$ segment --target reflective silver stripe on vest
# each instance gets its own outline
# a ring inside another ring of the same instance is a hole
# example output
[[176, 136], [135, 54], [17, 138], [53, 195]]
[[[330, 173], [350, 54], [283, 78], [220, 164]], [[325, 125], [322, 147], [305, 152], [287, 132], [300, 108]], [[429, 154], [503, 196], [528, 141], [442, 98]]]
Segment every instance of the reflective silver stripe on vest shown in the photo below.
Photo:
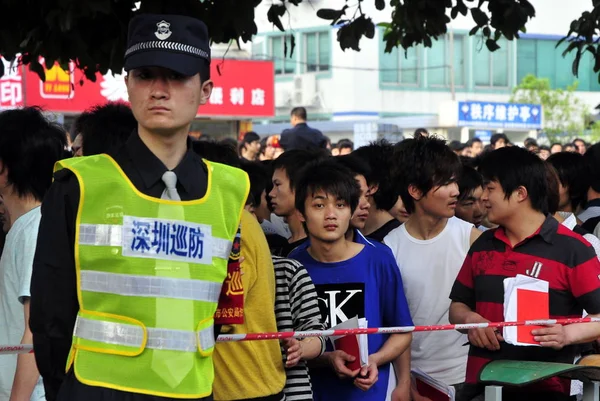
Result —
[[[87, 340], [110, 344], [140, 348], [143, 344], [143, 329], [139, 326], [121, 323], [93, 320], [79, 316], [76, 322], [74, 336]], [[163, 350], [168, 350], [186, 352], [198, 352], [198, 343], [202, 350], [207, 350], [215, 346], [214, 333], [214, 329], [212, 325], [198, 332], [190, 331], [150, 328], [147, 328], [147, 342], [145, 348]]]
[[118, 295], [160, 298], [171, 298], [218, 303], [222, 284], [208, 281], [188, 279], [177, 279], [173, 278], [112, 273], [84, 270], [81, 270], [80, 275], [81, 289], [87, 291], [114, 294]]
[[[81, 245], [102, 246], [107, 246], [122, 247], [122, 225], [92, 224], [80, 224], [79, 229], [79, 242]], [[212, 256], [228, 260], [231, 250], [232, 242], [222, 238], [212, 237]]]

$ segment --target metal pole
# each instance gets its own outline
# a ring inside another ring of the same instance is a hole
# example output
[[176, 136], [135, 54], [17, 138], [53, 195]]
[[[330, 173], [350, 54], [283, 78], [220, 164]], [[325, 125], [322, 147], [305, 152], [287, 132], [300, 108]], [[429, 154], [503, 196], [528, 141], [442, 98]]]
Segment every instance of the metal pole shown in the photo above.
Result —
[[485, 391], [485, 396], [484, 400], [487, 401], [502, 401], [502, 386], [486, 386]]
[[582, 401], [598, 401], [600, 398], [600, 384], [597, 382], [584, 382], [583, 385], [583, 396]]
[[455, 79], [454, 74], [455, 76], [454, 55], [454, 37], [453, 28], [451, 25], [449, 36], [449, 50], [450, 58], [449, 62], [450, 76], [450, 86], [452, 102], [456, 100], [455, 85]]

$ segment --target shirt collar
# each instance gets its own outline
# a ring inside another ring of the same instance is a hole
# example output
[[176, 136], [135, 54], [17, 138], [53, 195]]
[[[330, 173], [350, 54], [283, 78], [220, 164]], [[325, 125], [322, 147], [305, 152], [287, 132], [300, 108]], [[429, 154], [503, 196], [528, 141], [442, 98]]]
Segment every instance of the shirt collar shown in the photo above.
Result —
[[[518, 244], [514, 245], [516, 247], [532, 239], [537, 236], [541, 237], [546, 243], [552, 244], [559, 224], [557, 220], [552, 216], [548, 215], [542, 224], [533, 234], [526, 238]], [[494, 233], [494, 237], [508, 245], [512, 247], [503, 227], [499, 227]]]
[[[136, 129], [129, 137], [125, 145], [128, 153], [135, 167], [138, 171], [143, 181], [146, 188], [150, 188], [162, 179], [163, 174], [168, 170], [166, 166], [152, 152], [142, 141]], [[191, 148], [191, 141], [188, 137], [187, 144], [187, 150], [182, 160], [173, 171], [177, 176], [178, 183], [189, 193], [191, 189], [193, 177], [189, 173], [193, 170], [193, 166], [195, 162], [194, 154]]]

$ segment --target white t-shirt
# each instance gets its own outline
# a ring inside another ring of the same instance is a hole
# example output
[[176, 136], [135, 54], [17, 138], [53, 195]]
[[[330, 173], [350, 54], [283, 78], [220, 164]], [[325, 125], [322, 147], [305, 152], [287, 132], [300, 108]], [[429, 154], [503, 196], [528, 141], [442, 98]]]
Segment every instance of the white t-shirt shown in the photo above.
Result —
[[[20, 344], [25, 328], [23, 303], [26, 298], [30, 297], [30, 286], [33, 262], [41, 216], [40, 208], [36, 207], [16, 220], [7, 235], [3, 252], [0, 261], [0, 344], [12, 345]], [[0, 400], [9, 400], [14, 377], [16, 371], [17, 355], [1, 355], [0, 360]], [[35, 401], [45, 400], [45, 392], [40, 378], [30, 400]]]
[[[454, 217], [449, 219], [444, 230], [434, 238], [427, 240], [420, 240], [411, 236], [403, 225], [390, 232], [383, 242], [391, 248], [401, 272], [405, 293], [414, 325], [441, 325], [449, 323], [450, 292], [470, 247], [470, 236], [473, 225]], [[466, 336], [457, 331], [429, 332], [414, 333], [411, 348], [411, 364], [438, 380], [450, 385], [463, 383], [465, 378], [467, 358], [469, 347], [463, 345], [468, 341]]]

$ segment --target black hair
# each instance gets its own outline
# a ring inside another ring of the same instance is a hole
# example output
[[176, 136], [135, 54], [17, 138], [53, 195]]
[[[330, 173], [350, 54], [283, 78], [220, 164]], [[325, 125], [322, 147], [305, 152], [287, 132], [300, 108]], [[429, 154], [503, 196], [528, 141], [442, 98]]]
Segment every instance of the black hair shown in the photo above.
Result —
[[490, 143], [493, 147], [495, 145], [498, 140], [503, 139], [506, 145], [507, 144], [510, 142], [505, 134], [501, 133], [496, 133], [491, 136]]
[[583, 146], [587, 146], [587, 142], [584, 140], [580, 138], [576, 138], [571, 142], [574, 144], [578, 141], [582, 142], [585, 145]]
[[371, 175], [371, 171], [369, 165], [361, 159], [352, 154], [336, 157], [336, 161], [340, 163], [344, 166], [350, 170], [356, 175], [362, 175], [365, 179], [367, 181], [367, 185], [371, 185], [371, 182], [367, 180]]
[[349, 205], [352, 215], [356, 209], [360, 196], [360, 188], [355, 178], [355, 174], [349, 169], [331, 158], [329, 158], [311, 163], [304, 169], [296, 187], [295, 196], [295, 208], [305, 217], [305, 203], [307, 198], [314, 195], [318, 191], [323, 191], [332, 196], [344, 201]]
[[86, 111], [79, 117], [75, 123], [77, 132], [82, 134], [82, 148], [84, 156], [100, 154], [104, 153], [113, 154], [119, 150], [127, 141], [131, 133], [137, 128], [137, 122], [130, 108], [127, 104], [115, 102], [94, 106]]
[[546, 171], [546, 175], [548, 200], [548, 213], [554, 215], [559, 209], [560, 201], [559, 177], [556, 170], [551, 163], [545, 162]]
[[2, 172], [8, 168], [7, 179], [8, 183], [12, 185], [17, 195], [22, 198], [30, 195], [38, 201], [42, 201], [52, 182], [54, 164], [63, 157], [67, 144], [66, 133], [59, 125], [48, 120], [37, 107], [27, 107], [21, 109], [9, 110], [0, 112], [0, 160], [2, 164]]
[[491, 152], [482, 158], [479, 170], [484, 178], [484, 181], [498, 181], [505, 194], [505, 199], [508, 199], [511, 195], [520, 185], [527, 189], [531, 205], [534, 210], [547, 214], [548, 212], [548, 203], [546, 169], [544, 163], [537, 155], [523, 148], [514, 146], [512, 147], [504, 147]]
[[284, 170], [289, 182], [290, 190], [294, 191], [302, 173], [302, 169], [305, 167], [312, 161], [330, 157], [326, 150], [312, 150], [295, 149], [285, 152], [272, 162], [272, 167], [273, 171], [280, 169]]
[[483, 143], [480, 138], [476, 137], [474, 137], [470, 139], [466, 142], [466, 144], [468, 147], [472, 147], [475, 142], [482, 143]]
[[305, 108], [303, 107], [294, 107], [291, 111], [291, 116], [295, 116], [300, 119], [306, 121], [307, 119], [307, 112]]
[[540, 147], [539, 145], [539, 151], [545, 150], [548, 151], [552, 150], [549, 148], [551, 147], [549, 147], [545, 145], [541, 145]]
[[462, 172], [458, 181], [459, 191], [459, 195], [458, 200], [463, 201], [470, 195], [478, 188], [483, 186], [483, 179], [481, 175], [478, 171], [471, 167], [467, 166], [463, 166]]
[[584, 155], [583, 155], [586, 167], [586, 171], [589, 178], [589, 185], [595, 192], [600, 192], [600, 142], [588, 148]]
[[255, 207], [260, 207], [263, 191], [266, 191], [268, 185], [271, 180], [268, 168], [260, 162], [256, 162], [241, 160], [241, 167], [248, 175], [250, 182], [250, 196], [252, 200], [251, 204]]
[[340, 140], [339, 140], [336, 146], [337, 146], [337, 148], [341, 150], [341, 149], [348, 148], [352, 150], [354, 149], [354, 144], [351, 140], [347, 139], [342, 139]]
[[412, 184], [425, 195], [436, 186], [445, 185], [454, 180], [458, 180], [462, 166], [458, 157], [446, 144], [444, 140], [434, 137], [419, 137], [415, 139], [405, 140], [395, 146], [392, 173], [392, 179], [408, 213], [413, 213], [415, 209], [415, 203], [408, 189]]
[[536, 140], [536, 139], [529, 137], [524, 140], [524, 145], [527, 149], [528, 148], [532, 146], [538, 147], [539, 146]]
[[571, 147], [575, 149], [577, 149], [577, 146], [573, 143], [568, 143], [564, 144], [562, 149], [564, 150], [562, 151], [566, 151], [566, 148]]
[[419, 137], [424, 135], [422, 134], [429, 135], [428, 131], [424, 128], [417, 128], [414, 132], [413, 136], [414, 138], [418, 138]]
[[467, 146], [467, 145], [457, 140], [453, 140], [448, 144], [449, 148], [453, 151], [460, 151], [464, 150]]
[[260, 136], [255, 132], [253, 131], [248, 131], [244, 136], [241, 142], [241, 144], [246, 144], [261, 140]]
[[479, 156], [475, 157], [464, 156], [460, 155], [459, 158], [463, 166], [467, 166], [473, 168], [477, 168], [477, 167], [479, 160]]
[[227, 165], [239, 168], [241, 163], [235, 148], [228, 143], [223, 141], [219, 142], [212, 140], [196, 140], [191, 142], [193, 151], [202, 157], [210, 161]]
[[380, 210], [388, 210], [392, 209], [397, 201], [398, 194], [392, 182], [391, 177], [392, 162], [394, 150], [393, 145], [383, 138], [366, 146], [360, 147], [353, 152], [352, 156], [360, 158], [370, 165], [370, 173], [366, 178], [368, 185], [378, 185], [378, 190], [373, 194], [373, 198], [376, 208]]

